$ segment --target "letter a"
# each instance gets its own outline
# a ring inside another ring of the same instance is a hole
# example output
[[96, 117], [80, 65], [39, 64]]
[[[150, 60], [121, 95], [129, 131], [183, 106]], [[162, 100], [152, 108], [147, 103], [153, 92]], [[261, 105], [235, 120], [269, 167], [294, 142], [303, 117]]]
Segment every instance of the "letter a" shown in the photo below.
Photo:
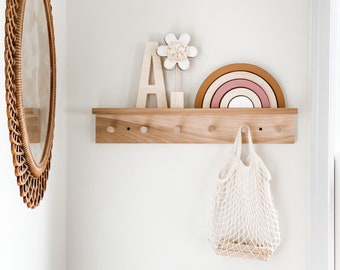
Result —
[[[139, 87], [136, 108], [146, 108], [147, 96], [149, 94], [155, 94], [157, 99], [157, 108], [167, 108], [167, 102], [165, 88], [164, 80], [163, 71], [160, 58], [156, 53], [158, 46], [158, 42], [147, 42], [145, 45], [145, 49], [142, 69], [141, 74]], [[154, 82], [151, 82], [150, 78], [151, 78], [153, 74]]]

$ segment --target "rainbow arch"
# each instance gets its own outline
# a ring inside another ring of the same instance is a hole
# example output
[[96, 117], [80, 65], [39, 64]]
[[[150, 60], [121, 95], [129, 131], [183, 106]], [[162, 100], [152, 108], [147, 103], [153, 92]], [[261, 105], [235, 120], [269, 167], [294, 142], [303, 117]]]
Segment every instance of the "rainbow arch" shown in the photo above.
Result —
[[229, 107], [231, 103], [231, 100], [240, 97], [250, 100], [248, 104], [252, 104], [253, 107], [258, 107], [258, 101], [260, 101], [262, 108], [285, 108], [285, 102], [284, 97], [280, 87], [276, 80], [265, 70], [257, 66], [250, 64], [231, 64], [218, 69], [209, 75], [202, 84], [196, 95], [195, 106], [197, 108], [214, 108]]

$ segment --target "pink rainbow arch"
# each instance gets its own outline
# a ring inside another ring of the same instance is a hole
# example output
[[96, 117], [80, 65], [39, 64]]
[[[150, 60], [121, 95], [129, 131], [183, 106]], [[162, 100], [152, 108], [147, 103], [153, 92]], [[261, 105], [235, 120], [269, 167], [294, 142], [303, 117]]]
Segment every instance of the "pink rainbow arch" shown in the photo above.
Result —
[[216, 91], [213, 96], [211, 100], [211, 108], [219, 108], [222, 100], [225, 94], [234, 89], [242, 87], [242, 88], [246, 88], [255, 93], [259, 98], [261, 102], [262, 106], [262, 108], [270, 108], [270, 102], [268, 97], [265, 91], [257, 84], [249, 80], [243, 79], [235, 79], [228, 81], [221, 85]]

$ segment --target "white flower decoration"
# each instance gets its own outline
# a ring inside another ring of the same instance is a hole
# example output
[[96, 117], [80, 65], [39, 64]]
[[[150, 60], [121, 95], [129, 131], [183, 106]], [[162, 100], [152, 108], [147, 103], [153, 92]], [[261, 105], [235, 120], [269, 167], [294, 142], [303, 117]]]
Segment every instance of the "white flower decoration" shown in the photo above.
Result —
[[163, 64], [166, 69], [173, 69], [177, 63], [181, 70], [186, 70], [190, 68], [190, 63], [187, 57], [193, 57], [197, 56], [198, 52], [197, 48], [193, 46], [188, 46], [190, 39], [190, 35], [185, 33], [180, 35], [179, 39], [172, 33], [168, 33], [165, 37], [165, 41], [167, 45], [162, 45], [158, 47], [157, 52], [159, 56], [167, 57]]

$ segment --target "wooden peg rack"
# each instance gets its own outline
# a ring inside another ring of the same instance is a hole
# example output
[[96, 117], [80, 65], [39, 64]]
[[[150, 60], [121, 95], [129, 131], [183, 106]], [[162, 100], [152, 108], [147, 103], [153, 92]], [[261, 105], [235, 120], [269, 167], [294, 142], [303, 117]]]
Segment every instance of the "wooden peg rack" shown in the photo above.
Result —
[[96, 143], [216, 143], [233, 143], [238, 129], [243, 124], [247, 124], [251, 129], [254, 144], [255, 143], [282, 143], [287, 144], [295, 142], [295, 121], [298, 110], [294, 108], [232, 108], [204, 109], [196, 108], [174, 109], [166, 109], [154, 108], [150, 109], [122, 108], [93, 108], [92, 113], [96, 115]]

